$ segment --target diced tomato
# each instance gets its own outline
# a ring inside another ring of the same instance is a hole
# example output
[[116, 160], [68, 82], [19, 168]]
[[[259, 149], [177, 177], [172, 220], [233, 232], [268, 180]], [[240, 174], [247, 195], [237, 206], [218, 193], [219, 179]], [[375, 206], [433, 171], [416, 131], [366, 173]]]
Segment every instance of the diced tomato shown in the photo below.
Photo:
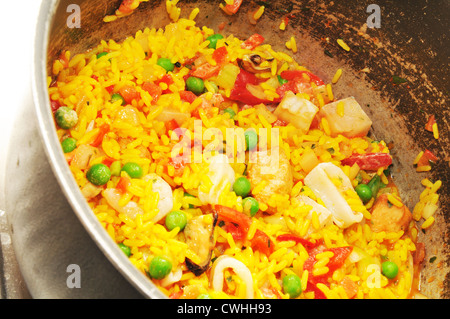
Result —
[[116, 190], [117, 189], [123, 194], [127, 192], [127, 189], [130, 184], [130, 181], [128, 177], [126, 177], [122, 176], [116, 186]]
[[361, 169], [366, 170], [376, 170], [381, 167], [386, 167], [392, 164], [392, 157], [387, 153], [368, 153], [364, 154], [355, 154], [341, 161], [342, 165], [352, 166], [356, 163]]
[[236, 79], [233, 89], [231, 90], [230, 97], [231, 100], [239, 101], [246, 104], [251, 105], [262, 104], [260, 103], [269, 104], [275, 101], [264, 100], [257, 97], [250, 93], [250, 92], [247, 88], [247, 84], [255, 85], [259, 84], [259, 80], [254, 74], [242, 69], [241, 69]]
[[110, 167], [113, 162], [116, 161], [116, 160], [110, 157], [106, 157], [106, 158], [102, 160], [102, 163], [107, 166]]
[[327, 266], [330, 270], [330, 272], [332, 272], [339, 268], [343, 265], [345, 261], [352, 251], [354, 247], [348, 246], [344, 247], [339, 247], [327, 249], [327, 251], [330, 251], [334, 253], [334, 256], [330, 258], [330, 260], [327, 265]]
[[287, 93], [285, 92], [291, 91], [296, 94], [297, 92], [298, 94], [298, 87], [295, 81], [288, 81], [288, 82], [283, 84], [276, 89], [276, 93], [280, 96], [280, 101], [282, 98]]
[[345, 291], [348, 298], [351, 299], [356, 295], [358, 291], [358, 287], [354, 281], [352, 280], [347, 276], [345, 276], [339, 283], [339, 285], [343, 287]]
[[213, 53], [212, 57], [216, 62], [219, 65], [223, 64], [226, 61], [227, 55], [228, 54], [226, 46], [222, 46], [224, 47], [217, 48]]
[[215, 205], [215, 209], [218, 214], [219, 218], [220, 219], [234, 223], [240, 226], [246, 232], [247, 232], [249, 228], [251, 223], [251, 219], [246, 215], [245, 214], [231, 208], [225, 206], [219, 205]]
[[156, 103], [159, 97], [162, 93], [162, 88], [158, 85], [152, 82], [144, 82], [142, 86], [142, 89], [148, 92], [152, 98], [152, 103]]
[[118, 10], [123, 13], [126, 14], [133, 12], [132, 5], [134, 1], [135, 0], [123, 0]]
[[436, 123], [435, 116], [434, 114], [430, 116], [427, 123], [425, 127], [425, 130], [432, 132], [433, 132], [433, 124], [435, 124]]
[[90, 77], [92, 78], [97, 81], [98, 81], [99, 78], [97, 77], [99, 76], [93, 75]]
[[280, 76], [284, 79], [289, 80], [287, 81], [293, 80], [303, 82], [307, 81], [308, 80], [304, 77], [304, 73], [310, 80], [310, 82], [313, 82], [318, 86], [324, 85], [324, 83], [319, 77], [312, 73], [308, 71], [294, 70], [286, 70], [282, 72], [281, 72]]
[[131, 104], [132, 101], [135, 100], [139, 100], [140, 96], [139, 91], [138, 93], [136, 89], [134, 86], [130, 85], [124, 85], [119, 91], [120, 95], [125, 99], [126, 103]]
[[282, 234], [277, 237], [277, 241], [293, 241], [302, 245], [307, 249], [311, 249], [317, 246], [318, 244], [313, 243], [305, 239], [293, 234]]
[[204, 63], [190, 72], [190, 75], [203, 79], [206, 79], [211, 77], [217, 74], [220, 70], [220, 65], [212, 66], [212, 65], [208, 63]]
[[236, 13], [240, 7], [243, 1], [244, 0], [234, 0], [233, 4], [227, 4], [224, 8], [225, 12], [231, 15]]
[[175, 293], [170, 294], [169, 298], [172, 299], [179, 299], [183, 294], [183, 290], [179, 290], [178, 292], [173, 292]]
[[177, 128], [179, 128], [179, 126], [175, 119], [173, 119], [165, 123], [166, 128], [168, 131], [171, 130], [173, 131]]
[[257, 229], [251, 241], [251, 246], [254, 250], [258, 250], [268, 256], [273, 252], [274, 246], [268, 235], [262, 231], [258, 230]]
[[192, 92], [190, 91], [179, 91], [180, 96], [181, 100], [191, 103], [198, 97]]
[[339, 247], [327, 249], [322, 245], [315, 248], [308, 252], [309, 256], [304, 263], [303, 268], [311, 273], [316, 262], [316, 255], [323, 252], [327, 251], [331, 251], [334, 255], [330, 259], [327, 265], [329, 270], [326, 274], [318, 276], [308, 276], [308, 283], [307, 288], [305, 292], [314, 291], [316, 299], [324, 299], [327, 297], [325, 295], [317, 286], [318, 283], [322, 283], [328, 286], [328, 277], [332, 275], [335, 270], [341, 267], [344, 263], [347, 257], [349, 256], [353, 249], [351, 246]]
[[224, 228], [224, 230], [232, 235], [234, 241], [237, 242], [243, 242], [246, 238], [246, 236], [247, 232], [241, 227], [231, 222], [226, 222]]
[[252, 50], [256, 48], [257, 46], [261, 45], [264, 41], [264, 37], [256, 33], [251, 36], [245, 41], [241, 44], [241, 48], [246, 49]]
[[109, 86], [105, 88], [110, 95], [114, 90], [114, 87], [116, 86], [112, 85], [110, 86]]
[[[159, 83], [166, 83], [168, 87], [174, 83], [174, 82], [170, 74], [165, 74], [161, 79], [155, 82], [155, 84], [159, 85]], [[162, 91], [162, 94], [166, 94], [171, 93], [171, 90], [169, 88], [167, 89]]]
[[424, 152], [424, 153], [417, 164], [417, 166], [425, 166], [430, 165], [430, 161], [431, 163], [435, 163], [438, 161], [438, 157], [431, 152], [430, 150], [426, 149]]
[[53, 113], [57, 111], [61, 106], [60, 102], [55, 100], [51, 100], [50, 105], [51, 103], [51, 109]]
[[99, 132], [97, 136], [93, 142], [92, 141], [91, 146], [97, 147], [98, 146], [101, 144], [105, 135], [110, 129], [109, 125], [107, 124], [105, 124], [99, 127]]

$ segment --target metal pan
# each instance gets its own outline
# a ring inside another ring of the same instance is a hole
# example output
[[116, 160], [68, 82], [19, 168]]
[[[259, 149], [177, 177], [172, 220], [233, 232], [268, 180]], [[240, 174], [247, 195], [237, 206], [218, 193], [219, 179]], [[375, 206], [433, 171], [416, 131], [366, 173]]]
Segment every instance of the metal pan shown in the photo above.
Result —
[[[448, 1], [434, 1], [432, 5], [420, 2], [377, 1], [380, 12], [380, 28], [369, 28], [372, 11], [368, 8], [371, 2], [354, 0], [342, 2], [265, 0], [266, 11], [256, 25], [250, 25], [246, 12], [256, 9], [257, 3], [245, 2], [237, 14], [229, 17], [218, 8], [219, 1], [199, 1], [180, 1], [183, 14], [187, 16], [194, 6], [201, 9], [196, 23], [217, 29], [220, 23], [225, 23], [224, 31], [245, 38], [258, 31], [277, 49], [283, 49], [287, 36], [296, 35], [299, 48], [295, 58], [329, 83], [337, 68], [342, 68], [345, 74], [336, 86], [334, 94], [338, 97], [353, 96], [357, 99], [374, 122], [371, 134], [393, 144], [394, 176], [406, 204], [412, 209], [417, 201], [422, 190], [419, 182], [425, 177], [442, 180], [440, 211], [432, 228], [420, 234], [419, 241], [425, 243], [427, 252], [421, 279], [421, 292], [432, 298], [449, 298], [449, 239], [447, 235], [449, 227], [449, 196], [448, 129], [449, 110], [446, 104], [448, 97], [447, 73], [448, 53], [447, 39], [449, 27], [446, 15], [449, 5]], [[84, 51], [95, 45], [102, 39], [112, 39], [119, 41], [145, 27], [162, 27], [170, 22], [165, 7], [165, 1], [143, 2], [132, 15], [110, 23], [101, 21], [105, 15], [114, 13], [121, 1], [106, 1], [96, 0], [84, 1], [43, 1], [36, 30], [33, 86], [38, 127], [52, 171], [41, 172], [44, 176], [53, 174], [73, 211], [90, 236], [109, 261], [131, 285], [145, 297], [160, 298], [164, 295], [127, 260], [100, 225], [78, 189], [65, 160], [55, 131], [47, 93], [46, 78], [55, 57], [64, 49], [69, 49], [73, 54]], [[417, 173], [412, 164], [416, 155], [427, 147], [441, 158], [430, 173]], [[441, 136], [437, 141], [423, 129], [429, 114], [436, 114], [440, 126]], [[80, 29], [68, 22], [74, 4], [80, 11]], [[287, 14], [290, 18], [287, 30], [283, 34], [278, 28], [280, 22]], [[338, 38], [345, 39], [351, 50], [347, 52], [335, 44]], [[396, 84], [392, 82], [393, 75], [406, 79], [406, 83]], [[440, 262], [429, 263], [433, 256]]]

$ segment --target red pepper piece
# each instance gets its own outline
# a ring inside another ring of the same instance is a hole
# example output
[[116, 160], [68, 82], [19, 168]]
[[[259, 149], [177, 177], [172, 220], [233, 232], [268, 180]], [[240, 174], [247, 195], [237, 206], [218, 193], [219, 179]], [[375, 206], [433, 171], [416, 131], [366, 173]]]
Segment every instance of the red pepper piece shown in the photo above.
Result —
[[381, 167], [386, 167], [392, 164], [392, 157], [387, 153], [368, 153], [364, 154], [355, 154], [341, 161], [342, 165], [347, 165], [352, 166], [356, 163], [361, 169], [366, 170], [376, 170]]
[[324, 82], [316, 75], [308, 71], [294, 70], [286, 70], [282, 72], [281, 72], [280, 76], [284, 79], [289, 80], [287, 81], [295, 80], [293, 81], [307, 82], [307, 81], [303, 75], [304, 74], [306, 74], [309, 78], [311, 83], [312, 82], [313, 82], [318, 86], [324, 85]]
[[306, 249], [311, 249], [317, 246], [318, 244], [313, 243], [307, 240], [296, 235], [290, 234], [282, 234], [277, 237], [277, 241], [294, 241], [294, 242], [302, 244]]
[[263, 253], [267, 256], [268, 256], [272, 253], [274, 248], [272, 242], [267, 234], [260, 230], [256, 230], [256, 231], [251, 241], [251, 246], [254, 250], [258, 250], [262, 253]]
[[259, 34], [256, 33], [251, 36], [245, 41], [241, 44], [241, 48], [246, 49], [252, 50], [263, 43], [264, 41], [264, 37], [263, 37]]

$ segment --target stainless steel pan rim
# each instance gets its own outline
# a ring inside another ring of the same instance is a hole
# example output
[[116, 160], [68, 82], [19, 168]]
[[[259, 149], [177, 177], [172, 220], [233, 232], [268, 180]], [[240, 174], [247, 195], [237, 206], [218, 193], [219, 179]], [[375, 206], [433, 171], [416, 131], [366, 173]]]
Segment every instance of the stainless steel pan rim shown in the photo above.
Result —
[[54, 174], [75, 214], [99, 248], [121, 274], [125, 276], [131, 284], [145, 296], [151, 298], [167, 298], [164, 294], [142, 273], [131, 263], [112, 240], [95, 216], [81, 193], [73, 177], [61, 150], [55, 128], [47, 91], [47, 73], [46, 69], [47, 57], [47, 50], [49, 43], [49, 34], [52, 21], [52, 17], [59, 2], [58, 0], [42, 1], [37, 21], [33, 56], [32, 67], [32, 86], [34, 101], [38, 124], [43, 142], [45, 151]]

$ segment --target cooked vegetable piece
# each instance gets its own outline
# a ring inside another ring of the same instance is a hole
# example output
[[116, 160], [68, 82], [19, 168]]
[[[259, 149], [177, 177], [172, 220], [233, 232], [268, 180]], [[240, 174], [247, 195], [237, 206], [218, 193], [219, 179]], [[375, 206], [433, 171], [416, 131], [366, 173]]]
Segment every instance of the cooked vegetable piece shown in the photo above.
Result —
[[299, 296], [302, 292], [302, 283], [300, 277], [294, 274], [289, 274], [284, 277], [282, 281], [283, 289], [283, 293], [288, 294], [290, 298], [295, 298]]
[[134, 162], [127, 162], [122, 166], [121, 170], [125, 172], [132, 178], [140, 178], [142, 177], [144, 172], [143, 171], [142, 167], [138, 164]]
[[179, 227], [181, 232], [184, 229], [187, 223], [187, 218], [186, 214], [182, 211], [176, 210], [178, 211], [173, 211], [169, 213], [166, 215], [165, 224], [168, 230], [170, 231], [177, 227]]
[[197, 95], [203, 93], [203, 92], [205, 88], [203, 80], [197, 77], [191, 76], [186, 81], [186, 85], [187, 89]]
[[86, 179], [87, 177], [88, 181], [95, 185], [100, 186], [105, 184], [110, 180], [111, 176], [111, 172], [109, 168], [105, 165], [101, 163], [97, 164], [95, 164], [88, 170], [86, 174]]
[[358, 165], [360, 169], [366, 170], [370, 170], [372, 171], [377, 170], [382, 167], [387, 167], [392, 164], [392, 158], [390, 154], [386, 153], [367, 153], [365, 154], [354, 154], [347, 158], [341, 161], [343, 165], [353, 166], [354, 164]]
[[66, 106], [60, 106], [55, 113], [55, 118], [57, 125], [63, 129], [70, 129], [74, 127], [78, 122], [78, 116], [76, 111]]
[[69, 137], [69, 138], [64, 139], [61, 143], [62, 148], [64, 153], [69, 153], [73, 151], [77, 146], [77, 140]]
[[358, 195], [364, 203], [368, 202], [372, 197], [372, 191], [370, 187], [368, 185], [364, 184], [360, 184], [355, 187], [355, 191], [356, 191]]
[[251, 186], [249, 181], [246, 177], [242, 176], [236, 179], [233, 185], [233, 189], [234, 191], [238, 196], [245, 197], [248, 195], [251, 189]]
[[131, 256], [131, 248], [122, 243], [118, 243], [118, 245], [119, 247], [126, 256], [129, 257]]
[[244, 197], [242, 204], [244, 213], [246, 213], [253, 217], [259, 210], [259, 204], [257, 200], [255, 198], [251, 197], [246, 197], [245, 199]]
[[165, 277], [170, 273], [172, 269], [172, 265], [171, 261], [164, 257], [160, 256], [155, 256], [151, 261], [149, 267], [148, 273], [151, 278], [159, 280], [159, 279], [163, 279]]
[[382, 263], [382, 274], [386, 277], [390, 279], [394, 279], [397, 275], [399, 270], [397, 265], [394, 262], [388, 261]]
[[171, 62], [171, 60], [167, 58], [159, 58], [156, 64], [160, 66], [166, 70], [167, 72], [172, 71], [174, 70], [175, 66], [175, 64]]
[[256, 131], [252, 129], [249, 129], [244, 132], [245, 139], [246, 145], [246, 150], [252, 150], [257, 146], [258, 138]]
[[210, 41], [209, 45], [207, 46], [210, 48], [216, 49], [217, 41], [224, 38], [223, 37], [221, 34], [214, 34], [212, 35], [207, 37], [206, 40]]

